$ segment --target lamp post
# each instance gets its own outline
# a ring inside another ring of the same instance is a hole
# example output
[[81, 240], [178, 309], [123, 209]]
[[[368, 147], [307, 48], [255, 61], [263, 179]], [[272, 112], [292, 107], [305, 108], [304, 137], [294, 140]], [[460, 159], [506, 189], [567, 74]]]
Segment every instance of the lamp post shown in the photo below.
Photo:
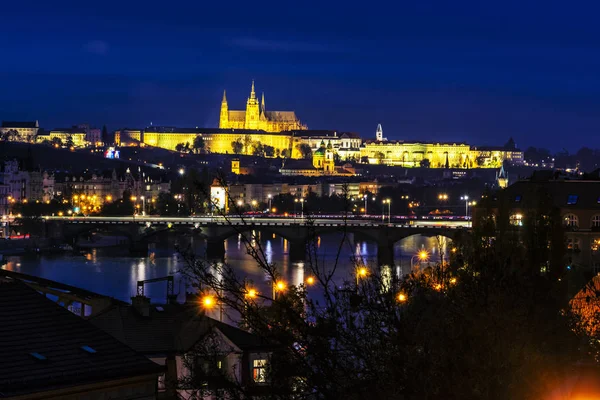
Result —
[[220, 302], [212, 296], [211, 295], [207, 295], [202, 298], [202, 305], [205, 309], [209, 310], [211, 309], [218, 304], [219, 306], [219, 321], [222, 322], [223, 320], [223, 306], [222, 302]]
[[303, 197], [299, 199], [298, 198], [294, 199], [294, 202], [297, 203], [299, 202], [301, 205], [301, 218], [303, 218], [303, 205], [305, 201]]
[[140, 200], [141, 199], [143, 204], [142, 207], [142, 215], [145, 215], [145, 196], [140, 196]]
[[277, 292], [282, 292], [286, 290], [286, 285], [284, 281], [278, 280], [280, 281], [272, 281], [272, 299], [275, 300]]
[[388, 223], [392, 222], [391, 221], [391, 199], [388, 198], [383, 200], [383, 204], [384, 206], [382, 212], [382, 220], [385, 220], [384, 216], [385, 204], [389, 205], [388, 206]]
[[428, 256], [428, 252], [425, 250], [420, 250], [419, 253], [411, 257], [411, 271], [412, 271], [414, 267], [413, 263], [415, 258], [419, 257], [420, 262], [427, 260], [429, 255]]
[[360, 278], [364, 278], [368, 275], [368, 271], [366, 267], [361, 267], [357, 269], [356, 274], [356, 284], [358, 288]]
[[465, 218], [469, 217], [468, 216], [468, 204], [469, 196], [467, 195], [463, 195], [465, 196], [461, 196], [461, 200], [464, 200], [465, 202]]
[[366, 194], [363, 195], [364, 200], [364, 204], [365, 216], [367, 215], [367, 203], [368, 195]]
[[268, 210], [269, 208], [269, 213], [271, 212], [272, 206], [272, 195], [270, 194], [269, 193], [267, 197], [268, 199], [269, 206]]

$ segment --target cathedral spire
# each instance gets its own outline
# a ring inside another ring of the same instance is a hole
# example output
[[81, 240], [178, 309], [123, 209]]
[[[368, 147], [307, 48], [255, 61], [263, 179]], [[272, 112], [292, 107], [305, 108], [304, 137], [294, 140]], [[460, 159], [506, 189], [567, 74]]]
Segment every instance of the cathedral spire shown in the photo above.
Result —
[[255, 89], [254, 80], [252, 80], [251, 92], [250, 97], [251, 99], [255, 99], [256, 98]]
[[264, 92], [262, 92], [261, 101], [261, 111], [264, 112], [265, 110], [265, 103]]
[[226, 90], [224, 90], [223, 95], [222, 103], [227, 103], [226, 94]]

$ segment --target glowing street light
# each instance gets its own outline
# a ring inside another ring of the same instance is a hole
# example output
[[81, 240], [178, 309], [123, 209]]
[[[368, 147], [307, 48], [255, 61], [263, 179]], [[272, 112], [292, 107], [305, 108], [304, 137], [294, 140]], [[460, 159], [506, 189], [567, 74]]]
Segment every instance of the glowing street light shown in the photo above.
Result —
[[449, 200], [448, 199], [448, 195], [445, 193], [443, 193], [438, 195], [438, 200], [443, 201]]
[[[211, 295], [207, 295], [202, 298], [201, 303], [203, 307], [207, 310], [210, 310], [217, 306], [217, 299]], [[221, 321], [222, 323], [223, 317], [223, 308], [221, 303], [219, 303], [219, 321]]]
[[468, 216], [468, 207], [469, 201], [468, 203], [469, 197], [468, 195], [465, 195], [460, 197], [461, 200], [465, 201], [465, 218], [469, 217]]
[[294, 202], [297, 203], [299, 202], [301, 205], [301, 218], [303, 218], [303, 207], [305, 200], [302, 196], [299, 200], [298, 198], [294, 199]]
[[407, 295], [403, 293], [399, 293], [397, 297], [397, 300], [402, 303], [406, 302], [408, 299]]
[[361, 278], [366, 278], [368, 274], [368, 269], [365, 267], [361, 267], [357, 269], [356, 274], [356, 283], [358, 287], [360, 277]]
[[421, 250], [420, 252], [415, 255], [411, 257], [411, 270], [412, 270], [414, 265], [413, 264], [415, 258], [417, 258], [422, 262], [427, 260], [429, 256], [428, 252], [425, 250]]
[[306, 279], [306, 284], [310, 286], [314, 284], [315, 282], [315, 278], [312, 276], [308, 276]]
[[251, 288], [249, 289], [248, 289], [245, 295], [245, 297], [250, 298], [248, 299], [253, 299], [257, 297], [258, 293], [255, 289]]
[[363, 195], [364, 203], [364, 214], [367, 215], [367, 205], [368, 195], [366, 194]]
[[278, 280], [280, 281], [273, 282], [273, 297], [271, 298], [275, 299], [276, 297], [276, 293], [285, 291], [287, 287], [286, 283], [284, 281]]
[[382, 220], [384, 220], [384, 214], [385, 204], [389, 205], [388, 206], [388, 223], [392, 222], [391, 221], [391, 199], [387, 198], [383, 200], [383, 202], [384, 208], [382, 214]]
[[267, 195], [269, 206], [269, 210], [271, 210], [272, 206], [272, 195], [270, 194]]
[[178, 172], [182, 177], [185, 173], [185, 169], [184, 168], [180, 168], [178, 171]]

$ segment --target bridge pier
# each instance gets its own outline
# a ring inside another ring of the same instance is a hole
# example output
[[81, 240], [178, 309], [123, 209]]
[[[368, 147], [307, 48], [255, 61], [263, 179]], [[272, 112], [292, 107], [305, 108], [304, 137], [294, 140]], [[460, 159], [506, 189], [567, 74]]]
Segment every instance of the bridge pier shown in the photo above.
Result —
[[145, 240], [133, 241], [133, 239], [130, 243], [129, 250], [130, 253], [136, 255], [147, 255], [148, 253], [148, 242]]
[[298, 240], [296, 241], [289, 241], [289, 250], [288, 254], [290, 261], [300, 261], [302, 262], [306, 260], [307, 249], [308, 243], [306, 240]]
[[206, 255], [207, 259], [215, 260], [219, 260], [223, 261], [225, 257], [225, 244], [223, 239], [218, 239], [208, 238], [206, 241]]
[[378, 266], [394, 266], [394, 242], [387, 242], [385, 243], [378, 243], [377, 252], [377, 260]]

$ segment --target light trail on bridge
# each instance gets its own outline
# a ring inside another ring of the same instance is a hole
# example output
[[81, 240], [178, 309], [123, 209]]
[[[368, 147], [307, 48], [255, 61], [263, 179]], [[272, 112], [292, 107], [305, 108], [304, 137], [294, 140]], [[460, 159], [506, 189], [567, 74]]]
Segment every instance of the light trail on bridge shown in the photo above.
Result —
[[76, 223], [129, 223], [136, 222], [142, 224], [166, 224], [170, 223], [192, 225], [209, 225], [213, 224], [222, 225], [232, 224], [237, 225], [245, 224], [252, 225], [280, 225], [284, 226], [291, 225], [336, 226], [367, 226], [372, 227], [376, 226], [387, 227], [433, 227], [456, 228], [470, 228], [471, 222], [467, 220], [427, 220], [405, 219], [399, 221], [385, 222], [374, 219], [352, 218], [345, 219], [341, 218], [323, 217], [319, 218], [281, 217], [237, 216], [205, 216], [183, 217], [138, 216], [116, 217], [94, 216], [43, 216], [43, 220], [54, 221], [60, 221]]

